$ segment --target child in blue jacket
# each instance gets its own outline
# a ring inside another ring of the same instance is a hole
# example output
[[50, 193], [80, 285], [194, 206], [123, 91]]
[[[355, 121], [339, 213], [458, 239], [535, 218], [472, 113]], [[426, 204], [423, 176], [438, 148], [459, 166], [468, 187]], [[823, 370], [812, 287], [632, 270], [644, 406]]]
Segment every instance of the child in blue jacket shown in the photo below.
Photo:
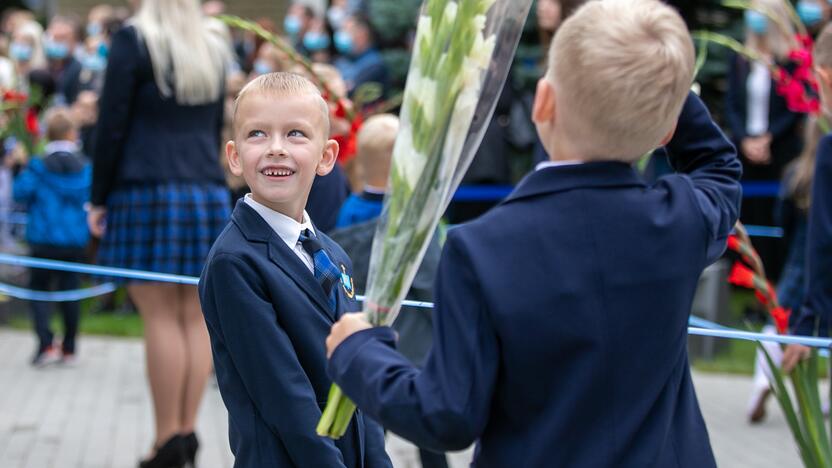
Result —
[[[89, 236], [84, 205], [88, 201], [91, 182], [91, 168], [87, 159], [80, 153], [77, 143], [78, 131], [70, 111], [65, 108], [54, 108], [47, 113], [46, 122], [48, 143], [45, 148], [43, 157], [33, 159], [14, 181], [13, 194], [15, 201], [25, 205], [28, 210], [27, 237], [32, 256], [65, 261], [83, 261]], [[53, 343], [54, 336], [49, 326], [50, 303], [33, 300], [31, 304], [34, 324], [39, 342], [32, 364], [36, 366], [42, 366], [59, 360], [67, 364], [74, 363], [76, 351], [75, 338], [77, 333], [80, 313], [79, 301], [60, 302], [65, 331], [60, 350]], [[49, 290], [56, 281], [60, 290], [78, 289], [80, 283], [79, 274], [41, 269], [33, 269], [30, 278], [30, 288], [36, 290]]]

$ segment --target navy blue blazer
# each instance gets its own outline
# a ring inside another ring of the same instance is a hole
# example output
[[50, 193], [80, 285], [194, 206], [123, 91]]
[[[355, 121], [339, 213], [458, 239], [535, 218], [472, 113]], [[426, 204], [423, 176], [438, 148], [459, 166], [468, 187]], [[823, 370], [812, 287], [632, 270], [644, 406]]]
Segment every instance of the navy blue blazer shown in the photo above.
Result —
[[113, 190], [126, 186], [178, 182], [225, 185], [225, 180], [219, 162], [221, 129], [223, 124], [223, 92], [214, 101], [199, 105], [179, 105], [173, 97], [163, 98], [156, 84], [148, 51], [133, 26], [126, 26], [113, 35], [104, 84], [99, 102], [99, 116], [96, 126], [93, 148], [93, 179], [91, 201], [93, 205], [105, 205], [108, 196]]
[[809, 214], [806, 254], [806, 292], [803, 306], [799, 312], [793, 330], [795, 334], [829, 336], [832, 323], [832, 135], [826, 135], [821, 140], [818, 146], [812, 190], [811, 204]]
[[[221, 394], [229, 414], [229, 437], [236, 467], [392, 467], [384, 448], [384, 437], [381, 427], [358, 411], [344, 437], [336, 441], [318, 436], [315, 429], [326, 401], [331, 382], [326, 373], [325, 339], [335, 319], [346, 311], [354, 311], [357, 307], [350, 288], [338, 283], [337, 313], [331, 312], [322, 288], [303, 262], [286, 245], [259, 214], [241, 200], [233, 211], [232, 220], [216, 241], [209, 255], [199, 283], [200, 298], [211, 340], [215, 368]], [[339, 246], [319, 231], [320, 239], [333, 261], [348, 274], [352, 271], [350, 260]]]
[[477, 220], [449, 232], [437, 279], [433, 347], [423, 371], [415, 368], [394, 350], [394, 336], [389, 328], [369, 329], [350, 336], [335, 350], [328, 367], [329, 374], [357, 404], [386, 427], [424, 447], [458, 451], [478, 439], [475, 467], [713, 467], [715, 462], [690, 375], [687, 350], [687, 321], [701, 270], [720, 256], [739, 211], [741, 166], [732, 145], [713, 122], [701, 101], [692, 94], [684, 108], [675, 137], [667, 149], [679, 174], [663, 177], [650, 187], [630, 165], [617, 162], [599, 162], [542, 169], [528, 175], [505, 201]]

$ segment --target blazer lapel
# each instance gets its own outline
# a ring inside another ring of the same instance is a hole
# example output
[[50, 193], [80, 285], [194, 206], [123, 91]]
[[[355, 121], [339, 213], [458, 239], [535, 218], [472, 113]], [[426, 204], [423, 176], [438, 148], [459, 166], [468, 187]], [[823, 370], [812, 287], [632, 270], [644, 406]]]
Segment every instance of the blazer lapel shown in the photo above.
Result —
[[302, 261], [298, 258], [296, 254], [289, 249], [284, 242], [275, 235], [270, 240], [268, 248], [270, 260], [287, 273], [297, 285], [307, 293], [331, 322], [334, 323], [335, 319], [335, 312], [330, 310], [329, 302], [320, 284]]
[[319, 310], [332, 324], [335, 320], [335, 312], [330, 310], [329, 302], [321, 286], [307, 267], [287, 245], [278, 236], [263, 218], [241, 199], [235, 208], [232, 218], [249, 241], [267, 243], [269, 259], [289, 276], [297, 286], [307, 294], [317, 306]]

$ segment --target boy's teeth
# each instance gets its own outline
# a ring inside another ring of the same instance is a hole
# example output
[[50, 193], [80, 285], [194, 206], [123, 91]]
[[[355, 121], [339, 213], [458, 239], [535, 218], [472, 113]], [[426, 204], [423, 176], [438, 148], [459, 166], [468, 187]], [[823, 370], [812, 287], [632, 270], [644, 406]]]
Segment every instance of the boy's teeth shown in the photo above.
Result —
[[292, 175], [292, 171], [285, 169], [267, 169], [263, 171], [263, 174], [267, 176], [288, 176]]

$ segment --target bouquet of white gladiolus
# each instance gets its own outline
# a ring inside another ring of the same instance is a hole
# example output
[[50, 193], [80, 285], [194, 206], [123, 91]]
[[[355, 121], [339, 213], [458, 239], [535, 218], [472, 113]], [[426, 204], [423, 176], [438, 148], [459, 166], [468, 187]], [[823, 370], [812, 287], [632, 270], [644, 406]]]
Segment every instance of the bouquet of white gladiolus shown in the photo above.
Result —
[[[411, 284], [440, 218], [475, 154], [490, 120], [506, 78], [532, 0], [426, 0], [419, 18], [413, 53], [402, 105], [400, 130], [395, 143], [388, 190], [373, 245], [364, 309], [370, 322], [377, 327], [392, 323]], [[355, 408], [354, 404], [334, 384], [317, 430], [320, 435], [338, 438], [345, 432]]]

